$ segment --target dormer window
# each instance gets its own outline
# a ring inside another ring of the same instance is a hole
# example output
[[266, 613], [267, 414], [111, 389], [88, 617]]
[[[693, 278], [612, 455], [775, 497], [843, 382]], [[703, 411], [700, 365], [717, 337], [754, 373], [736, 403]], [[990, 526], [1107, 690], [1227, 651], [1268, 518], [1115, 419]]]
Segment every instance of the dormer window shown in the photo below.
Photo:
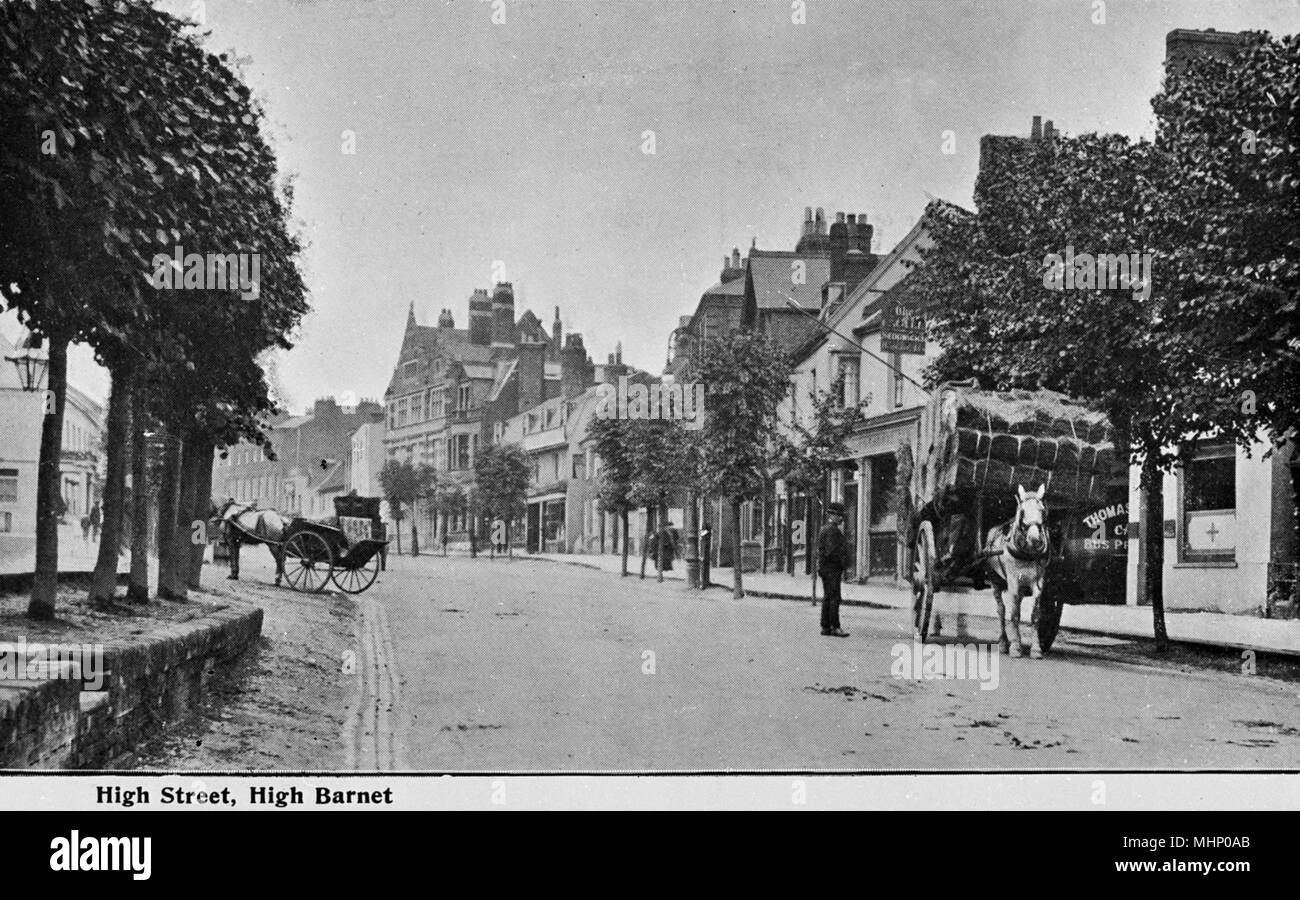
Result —
[[414, 360], [410, 360], [403, 363], [402, 370], [402, 374], [403, 378], [411, 379], [417, 377], [418, 361]]

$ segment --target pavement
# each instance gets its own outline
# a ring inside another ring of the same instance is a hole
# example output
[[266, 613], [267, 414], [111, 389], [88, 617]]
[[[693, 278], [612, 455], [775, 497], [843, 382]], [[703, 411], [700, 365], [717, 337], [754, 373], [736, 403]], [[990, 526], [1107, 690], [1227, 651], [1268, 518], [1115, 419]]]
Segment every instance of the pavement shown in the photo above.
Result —
[[[79, 524], [70, 522], [59, 527], [59, 571], [63, 573], [94, 572], [98, 550], [98, 540], [84, 540]], [[0, 574], [20, 574], [33, 572], [35, 568], [35, 534], [0, 534]], [[119, 571], [128, 571], [130, 563], [129, 552], [119, 555]]]
[[[1170, 640], [1185, 643], [1300, 656], [1300, 619], [1280, 620], [1198, 611], [1181, 612], [1165, 610], [1166, 628]], [[1115, 637], [1152, 638], [1153, 630], [1151, 607], [1110, 605], [1067, 605], [1062, 612], [1061, 627], [1074, 631]], [[792, 576], [784, 573], [747, 573], [742, 576], [745, 593], [763, 597], [811, 601], [811, 578], [802, 574]], [[991, 591], [936, 592], [934, 609], [942, 619], [997, 618]], [[891, 584], [843, 584], [841, 594], [846, 604], [883, 608], [911, 608], [911, 591]], [[528, 557], [601, 570], [616, 575], [621, 571], [621, 555], [532, 554]], [[731, 590], [732, 576], [731, 568], [713, 568], [710, 575], [711, 587]], [[685, 580], [685, 563], [677, 559], [672, 570], [664, 573], [666, 579]], [[639, 556], [629, 556], [629, 577], [639, 577]], [[647, 580], [658, 575], [652, 563], [647, 563]]]

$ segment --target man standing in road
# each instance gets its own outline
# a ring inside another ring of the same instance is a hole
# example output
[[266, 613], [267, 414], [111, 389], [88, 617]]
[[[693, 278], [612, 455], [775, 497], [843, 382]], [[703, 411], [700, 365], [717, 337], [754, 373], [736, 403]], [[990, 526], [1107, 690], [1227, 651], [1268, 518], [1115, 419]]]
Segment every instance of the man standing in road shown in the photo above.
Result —
[[818, 573], [822, 580], [824, 595], [821, 613], [821, 633], [826, 636], [849, 637], [848, 633], [840, 627], [839, 608], [841, 600], [841, 581], [848, 564], [847, 542], [841, 528], [844, 516], [844, 506], [839, 503], [830, 503], [828, 507], [827, 522], [818, 533]]

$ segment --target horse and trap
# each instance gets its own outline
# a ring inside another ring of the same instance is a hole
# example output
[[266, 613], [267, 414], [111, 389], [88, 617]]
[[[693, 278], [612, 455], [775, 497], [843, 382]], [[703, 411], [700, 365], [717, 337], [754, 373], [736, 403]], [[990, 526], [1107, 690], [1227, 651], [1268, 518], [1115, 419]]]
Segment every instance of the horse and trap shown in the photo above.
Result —
[[[1057, 393], [1045, 390], [998, 392], [982, 391], [974, 381], [941, 385], [921, 416], [918, 460], [899, 476], [905, 483], [906, 554], [911, 572], [914, 641], [923, 642], [940, 632], [940, 618], [934, 607], [935, 592], [968, 579], [971, 587], [981, 589], [992, 584], [998, 609], [1001, 651], [1021, 656], [1020, 599], [1027, 594], [1032, 600], [1030, 655], [1037, 658], [1050, 649], [1058, 630], [1064, 601], [1078, 588], [1078, 574], [1065, 550], [1079, 541], [1073, 531], [1079, 508], [1104, 504], [1126, 480], [1125, 460], [1116, 452], [1112, 428], [1104, 415]], [[1010, 636], [1003, 599], [1010, 602]]]
[[242, 544], [262, 544], [268, 547], [276, 563], [276, 586], [284, 579], [294, 591], [320, 593], [331, 583], [345, 593], [360, 594], [374, 583], [383, 565], [387, 543], [384, 526], [379, 514], [380, 498], [349, 496], [334, 498], [336, 516], [324, 519], [286, 517], [272, 509], [259, 509], [229, 500], [215, 512], [214, 519], [229, 554], [231, 579], [239, 579], [239, 549]]

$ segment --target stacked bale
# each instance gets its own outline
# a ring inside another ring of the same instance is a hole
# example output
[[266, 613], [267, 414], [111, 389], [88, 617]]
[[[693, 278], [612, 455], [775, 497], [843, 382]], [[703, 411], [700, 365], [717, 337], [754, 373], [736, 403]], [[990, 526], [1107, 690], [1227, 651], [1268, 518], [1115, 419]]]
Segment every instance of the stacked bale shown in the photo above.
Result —
[[962, 493], [1005, 497], [1020, 485], [1031, 491], [1045, 485], [1048, 502], [1069, 505], [1106, 502], [1108, 485], [1123, 462], [1116, 453], [1111, 426], [1103, 414], [1080, 405], [1061, 394], [1045, 390], [996, 393], [960, 386], [947, 386], [936, 395], [924, 420], [923, 429], [929, 432], [929, 453], [921, 494], [953, 489]]

